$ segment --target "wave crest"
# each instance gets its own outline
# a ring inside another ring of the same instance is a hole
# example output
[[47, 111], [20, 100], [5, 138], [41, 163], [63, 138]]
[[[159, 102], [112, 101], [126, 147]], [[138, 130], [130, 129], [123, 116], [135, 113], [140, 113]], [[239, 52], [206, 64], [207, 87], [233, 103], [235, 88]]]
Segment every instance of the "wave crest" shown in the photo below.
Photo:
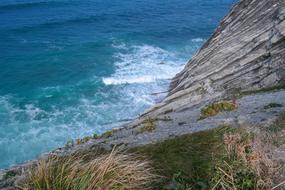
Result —
[[[158, 80], [166, 80], [171, 78], [182, 69], [184, 64], [187, 61], [182, 59], [174, 53], [160, 48], [148, 45], [144, 45], [140, 46], [133, 46], [127, 47], [126, 53], [118, 53], [114, 55], [114, 58], [118, 60], [115, 62], [116, 69], [115, 73], [109, 77], [102, 78], [102, 80], [105, 85], [119, 85], [123, 84], [144, 83], [149, 83], [154, 82]], [[121, 49], [121, 46], [117, 45], [117, 49]], [[126, 47], [124, 44], [124, 48]]]

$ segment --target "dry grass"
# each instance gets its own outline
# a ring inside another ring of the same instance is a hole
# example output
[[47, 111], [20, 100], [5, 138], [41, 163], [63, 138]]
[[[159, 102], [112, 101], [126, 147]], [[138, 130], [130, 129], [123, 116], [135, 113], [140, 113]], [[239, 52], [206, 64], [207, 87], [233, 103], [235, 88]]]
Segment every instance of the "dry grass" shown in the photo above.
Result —
[[274, 187], [274, 183], [273, 179], [278, 175], [278, 164], [273, 161], [271, 157], [272, 154], [270, 150], [269, 145], [262, 142], [260, 137], [256, 134], [253, 135], [251, 132], [245, 131], [241, 133], [229, 133], [224, 135], [224, 142], [227, 154], [227, 158], [222, 163], [217, 165], [217, 175], [214, 180], [216, 183], [213, 188], [214, 189], [239, 190], [237, 189], [255, 189], [266, 190], [270, 189]]
[[147, 161], [143, 161], [133, 154], [129, 154], [121, 153], [115, 150], [108, 154], [101, 155], [87, 162], [84, 159], [84, 155], [76, 155], [65, 157], [50, 157], [46, 160], [42, 160], [38, 162], [37, 167], [30, 171], [26, 181], [22, 188], [23, 189], [50, 190], [68, 190], [66, 189], [75, 190], [107, 190], [111, 189], [114, 190], [150, 189], [151, 185], [158, 177], [154, 174], [149, 162]]

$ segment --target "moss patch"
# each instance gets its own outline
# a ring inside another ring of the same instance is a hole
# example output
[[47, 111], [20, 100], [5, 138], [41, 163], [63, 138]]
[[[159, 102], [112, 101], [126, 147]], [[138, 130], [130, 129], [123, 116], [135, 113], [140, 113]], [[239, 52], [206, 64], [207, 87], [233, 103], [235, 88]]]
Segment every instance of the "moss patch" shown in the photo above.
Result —
[[223, 101], [215, 103], [214, 103], [207, 106], [201, 109], [201, 115], [200, 119], [204, 119], [208, 117], [214, 116], [222, 112], [228, 111], [232, 111], [232, 110], [236, 109], [237, 106], [231, 101]]

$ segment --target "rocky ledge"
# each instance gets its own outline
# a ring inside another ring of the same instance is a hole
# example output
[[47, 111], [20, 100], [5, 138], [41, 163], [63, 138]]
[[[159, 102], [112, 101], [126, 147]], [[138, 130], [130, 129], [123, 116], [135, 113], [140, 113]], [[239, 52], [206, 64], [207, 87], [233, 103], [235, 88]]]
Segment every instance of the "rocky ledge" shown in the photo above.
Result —
[[[242, 0], [234, 6], [230, 12], [222, 21], [217, 29], [196, 55], [189, 62], [181, 72], [177, 74], [170, 84], [169, 93], [163, 101], [152, 107], [131, 123], [127, 123], [120, 128], [106, 133], [100, 137], [88, 138], [75, 144], [71, 144], [41, 156], [45, 157], [50, 154], [68, 154], [80, 150], [91, 150], [95, 146], [99, 145], [108, 149], [116, 145], [131, 147], [147, 144], [182, 135], [217, 127], [221, 125], [251, 125], [268, 126], [281, 113], [285, 111], [285, 0]], [[35, 162], [31, 161], [23, 165], [17, 166], [0, 172], [0, 188], [12, 188], [26, 168]], [[200, 117], [205, 109], [214, 103], [225, 101], [233, 105], [233, 109], [221, 113], [210, 111], [209, 117]], [[13, 173], [13, 177], [5, 178], [9, 173]], [[281, 149], [281, 155], [285, 155], [285, 150]]]

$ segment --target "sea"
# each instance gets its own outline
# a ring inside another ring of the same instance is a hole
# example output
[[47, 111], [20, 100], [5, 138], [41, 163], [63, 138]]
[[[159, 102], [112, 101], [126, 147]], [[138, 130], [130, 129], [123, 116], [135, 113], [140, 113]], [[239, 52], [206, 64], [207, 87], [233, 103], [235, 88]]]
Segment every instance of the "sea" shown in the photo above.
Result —
[[167, 95], [167, 91], [170, 80], [178, 73], [211, 35], [221, 20], [237, 0], [0, 0], [0, 168], [6, 168], [36, 158], [43, 153], [65, 145], [69, 141], [86, 136], [95, 134], [99, 135], [110, 129], [118, 127], [123, 123], [135, 118], [146, 109], [150, 107]]

